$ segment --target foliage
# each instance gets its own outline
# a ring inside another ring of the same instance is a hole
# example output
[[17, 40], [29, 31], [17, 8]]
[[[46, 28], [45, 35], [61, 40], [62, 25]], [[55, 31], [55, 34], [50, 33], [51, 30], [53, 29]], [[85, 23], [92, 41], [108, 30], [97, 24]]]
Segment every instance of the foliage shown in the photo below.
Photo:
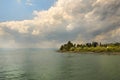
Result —
[[83, 44], [74, 44], [70, 41], [68, 41], [67, 44], [65, 44], [60, 47], [60, 51], [65, 52], [69, 51], [74, 52], [120, 52], [120, 43], [116, 42], [118, 43], [115, 43], [103, 44], [96, 42], [89, 43]]

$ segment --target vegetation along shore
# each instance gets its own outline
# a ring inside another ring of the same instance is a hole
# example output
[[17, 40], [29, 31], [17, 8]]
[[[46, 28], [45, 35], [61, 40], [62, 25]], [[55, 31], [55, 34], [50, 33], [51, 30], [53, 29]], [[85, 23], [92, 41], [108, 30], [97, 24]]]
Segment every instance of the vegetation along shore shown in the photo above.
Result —
[[84, 53], [82, 52], [89, 53], [94, 53], [109, 54], [120, 54], [120, 43], [119, 42], [113, 43], [101, 44], [103, 43], [94, 42], [82, 44], [75, 44], [70, 41], [69, 41], [65, 44], [61, 45], [60, 49], [57, 51], [62, 52], [67, 52], [80, 53]]

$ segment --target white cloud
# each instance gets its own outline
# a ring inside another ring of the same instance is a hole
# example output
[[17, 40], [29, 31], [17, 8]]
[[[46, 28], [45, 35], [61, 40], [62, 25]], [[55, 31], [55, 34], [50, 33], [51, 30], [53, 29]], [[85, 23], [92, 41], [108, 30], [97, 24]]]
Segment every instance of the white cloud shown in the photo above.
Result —
[[27, 0], [26, 3], [26, 5], [31, 6], [33, 6], [33, 2], [32, 4], [31, 0]]
[[67, 24], [66, 30], [69, 31], [73, 30], [74, 28], [75, 27], [71, 24], [69, 24], [68, 26]]
[[39, 34], [39, 30], [33, 30], [32, 34], [34, 35], [38, 35]]
[[[119, 36], [120, 37], [119, 33], [120, 31], [120, 22], [119, 24], [120, 18], [120, 14], [119, 16], [120, 9], [119, 4], [120, 6], [120, 1], [116, 0], [58, 0], [55, 5], [52, 6], [52, 7], [45, 11], [35, 11], [33, 12], [34, 16], [32, 20], [15, 21], [1, 22], [0, 25], [0, 36], [2, 39], [0, 42], [4, 43], [2, 44], [7, 44], [7, 42], [10, 42], [12, 44], [17, 45], [17, 47], [56, 47], [56, 45], [64, 42], [65, 41], [70, 40], [78, 42], [87, 42], [95, 40], [98, 41], [105, 42], [109, 41], [110, 42], [115, 41], [119, 41], [120, 40]], [[7, 37], [7, 40], [3, 41], [6, 37]], [[32, 1], [28, 0], [27, 0], [28, 3]], [[46, 45], [49, 44], [49, 46]]]

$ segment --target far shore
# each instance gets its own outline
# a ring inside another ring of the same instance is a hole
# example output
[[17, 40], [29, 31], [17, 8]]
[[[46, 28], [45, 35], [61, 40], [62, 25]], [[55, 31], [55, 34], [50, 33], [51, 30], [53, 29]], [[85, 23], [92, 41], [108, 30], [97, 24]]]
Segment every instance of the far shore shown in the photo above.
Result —
[[74, 44], [70, 41], [68, 41], [67, 44], [65, 44], [61, 45], [60, 49], [57, 51], [63, 53], [69, 53], [67, 52], [71, 53], [75, 53], [88, 54], [101, 54], [116, 55], [120, 55], [120, 43], [117, 42], [115, 43], [102, 44], [102, 43], [95, 42], [83, 44]]

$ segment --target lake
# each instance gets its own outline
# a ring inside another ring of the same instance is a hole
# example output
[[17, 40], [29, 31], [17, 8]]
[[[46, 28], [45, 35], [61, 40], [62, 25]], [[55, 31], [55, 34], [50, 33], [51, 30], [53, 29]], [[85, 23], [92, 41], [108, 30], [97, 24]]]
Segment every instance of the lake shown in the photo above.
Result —
[[90, 54], [86, 54], [68, 53], [59, 53], [57, 52], [53, 49], [0, 49], [0, 80], [120, 80], [120, 55], [106, 55]]

